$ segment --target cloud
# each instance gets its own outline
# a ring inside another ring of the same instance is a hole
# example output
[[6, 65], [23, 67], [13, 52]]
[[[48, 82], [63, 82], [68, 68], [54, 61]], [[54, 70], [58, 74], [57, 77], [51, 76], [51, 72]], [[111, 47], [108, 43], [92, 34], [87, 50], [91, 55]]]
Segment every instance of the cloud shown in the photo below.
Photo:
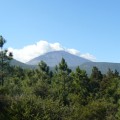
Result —
[[79, 55], [84, 58], [88, 59], [92, 61], [95, 61], [96, 59], [96, 57], [88, 53], [84, 54]]
[[75, 55], [85, 58], [90, 60], [95, 61], [96, 58], [92, 55], [88, 53], [82, 54], [77, 50], [75, 49], [68, 49], [64, 47], [59, 43], [49, 43], [46, 41], [40, 40], [42, 41], [40, 41], [35, 44], [26, 46], [20, 49], [15, 49], [11, 47], [8, 48], [9, 51], [13, 53], [14, 59], [18, 60], [25, 63], [26, 62], [40, 55], [42, 55], [48, 52], [55, 51], [63, 50]]

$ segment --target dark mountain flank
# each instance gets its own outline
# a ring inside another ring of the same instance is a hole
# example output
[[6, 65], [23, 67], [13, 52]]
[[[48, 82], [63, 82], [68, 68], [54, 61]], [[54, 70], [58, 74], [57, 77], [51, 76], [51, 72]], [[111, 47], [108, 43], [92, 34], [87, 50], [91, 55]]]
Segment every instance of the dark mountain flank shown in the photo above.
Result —
[[16, 66], [24, 68], [29, 68], [27, 69], [31, 68], [30, 69], [37, 67], [36, 66], [30, 65], [28, 65], [17, 60], [13, 59], [10, 61], [10, 65], [12, 66]]
[[92, 69], [95, 65], [98, 69], [99, 68], [100, 71], [105, 74], [106, 72], [107, 74], [108, 69], [111, 69], [113, 71], [117, 70], [120, 74], [120, 63], [116, 63], [102, 62], [87, 62], [89, 63], [85, 63], [81, 65], [80, 64], [80, 68], [86, 70], [87, 72], [87, 73], [91, 74]]

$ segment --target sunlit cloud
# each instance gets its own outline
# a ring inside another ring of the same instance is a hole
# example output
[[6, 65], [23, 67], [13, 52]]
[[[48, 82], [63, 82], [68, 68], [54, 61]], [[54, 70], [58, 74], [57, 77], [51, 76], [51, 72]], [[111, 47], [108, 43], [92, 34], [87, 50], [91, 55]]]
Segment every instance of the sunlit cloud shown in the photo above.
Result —
[[19, 60], [17, 61], [25, 62], [23, 63], [27, 62], [32, 59], [39, 56], [44, 54], [48, 52], [54, 51], [58, 51], [63, 50], [70, 53], [78, 56], [81, 57], [91, 60], [91, 61], [95, 61], [96, 59], [94, 56], [88, 53], [83, 54], [79, 51], [75, 49], [66, 48], [59, 43], [49, 43], [46, 41], [42, 40], [38, 42], [37, 43], [32, 45], [28, 45], [20, 49], [14, 49], [16, 48], [9, 47], [8, 50], [13, 53], [14, 59]]

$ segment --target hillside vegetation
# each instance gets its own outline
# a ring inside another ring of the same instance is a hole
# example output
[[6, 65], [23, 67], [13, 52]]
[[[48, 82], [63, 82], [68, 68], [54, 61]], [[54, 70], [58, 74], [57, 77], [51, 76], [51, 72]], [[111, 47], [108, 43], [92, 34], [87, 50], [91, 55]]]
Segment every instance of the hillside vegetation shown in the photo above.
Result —
[[[102, 74], [100, 70], [96, 67], [93, 67], [92, 72], [89, 77], [86, 73], [86, 71], [80, 69], [78, 66], [74, 72], [68, 66], [64, 58], [62, 58], [61, 62], [54, 69], [54, 71], [50, 71], [49, 66], [43, 61], [41, 61], [36, 69], [24, 69], [20, 67], [12, 66], [9, 65], [9, 61], [13, 58], [11, 53], [7, 57], [5, 50], [1, 49], [0, 56], [0, 120], [120, 120], [120, 77], [118, 72], [109, 70], [106, 74]], [[1, 48], [3, 42], [0, 41]]]
[[54, 73], [50, 71], [48, 66], [43, 62], [39, 63], [39, 68], [34, 70], [27, 69], [23, 69], [19, 67], [9, 67], [10, 71], [4, 78], [4, 85], [0, 87], [0, 116], [1, 120], [58, 120], [101, 120], [99, 119], [106, 120], [115, 120], [120, 119], [120, 110], [119, 106], [120, 102], [120, 77], [117, 71], [113, 72], [114, 71], [109, 70], [107, 74], [103, 75], [98, 69], [99, 68], [94, 67], [89, 78], [86, 73], [77, 66], [76, 71], [72, 72], [68, 67], [64, 59], [62, 59], [61, 63], [55, 69]]

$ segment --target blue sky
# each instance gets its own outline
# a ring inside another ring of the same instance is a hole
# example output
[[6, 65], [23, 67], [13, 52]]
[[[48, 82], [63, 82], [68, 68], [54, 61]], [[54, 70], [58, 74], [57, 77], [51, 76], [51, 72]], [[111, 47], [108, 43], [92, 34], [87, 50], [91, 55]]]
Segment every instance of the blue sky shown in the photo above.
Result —
[[16, 50], [20, 50], [28, 46], [37, 44], [41, 40], [47, 41], [50, 44], [59, 43], [63, 47], [67, 49], [74, 49], [78, 50], [82, 54], [86, 54], [88, 53], [96, 57], [96, 61], [115, 62], [120, 62], [120, 53], [119, 55], [120, 47], [120, 0], [0, 0], [0, 33], [7, 41], [6, 47], [10, 47]]

